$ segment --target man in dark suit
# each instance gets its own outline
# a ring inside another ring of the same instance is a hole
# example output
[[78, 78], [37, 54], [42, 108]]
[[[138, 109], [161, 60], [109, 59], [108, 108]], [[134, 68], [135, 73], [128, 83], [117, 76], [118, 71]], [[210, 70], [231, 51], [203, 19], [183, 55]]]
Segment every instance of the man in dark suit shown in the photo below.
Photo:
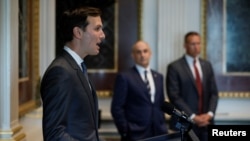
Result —
[[47, 69], [42, 79], [40, 91], [43, 105], [43, 117], [42, 124], [44, 141], [99, 141], [98, 128], [98, 103], [95, 89], [91, 82], [88, 79], [85, 68], [82, 68], [81, 63], [84, 63], [84, 58], [88, 55], [97, 55], [100, 49], [99, 45], [105, 37], [105, 35], [102, 29], [102, 22], [100, 16], [101, 12], [98, 8], [84, 7], [64, 12], [62, 24], [63, 24], [61, 29], [65, 45], [61, 54], [56, 57]]
[[[181, 111], [183, 111], [194, 121], [193, 130], [201, 141], [207, 141], [207, 127], [209, 124], [213, 124], [213, 120], [217, 105], [218, 99], [218, 92], [214, 76], [214, 74], [211, 63], [199, 57], [201, 49], [201, 42], [200, 35], [196, 32], [190, 32], [185, 35], [184, 42], [184, 47], [186, 51], [185, 55], [179, 59], [169, 64], [167, 69], [166, 86], [168, 97], [170, 101], [175, 107]], [[171, 124], [175, 126], [174, 117], [172, 120]]]
[[[136, 64], [131, 68], [123, 72], [118, 73], [115, 83], [113, 97], [111, 107], [111, 112], [116, 126], [121, 136], [121, 140], [126, 141], [134, 141], [160, 135], [167, 133], [167, 129], [165, 117], [164, 113], [161, 110], [161, 106], [164, 102], [165, 97], [164, 94], [163, 75], [151, 69], [149, 65], [151, 54], [151, 50], [149, 46], [146, 42], [142, 41], [137, 41], [132, 48], [132, 56]], [[145, 77], [145, 71], [148, 71]]]

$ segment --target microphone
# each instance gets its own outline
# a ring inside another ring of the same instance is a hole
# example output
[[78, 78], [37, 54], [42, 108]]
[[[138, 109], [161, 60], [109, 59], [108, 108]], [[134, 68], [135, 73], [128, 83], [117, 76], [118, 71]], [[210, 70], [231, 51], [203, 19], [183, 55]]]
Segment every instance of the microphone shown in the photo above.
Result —
[[177, 109], [171, 104], [167, 102], [164, 102], [161, 108], [162, 108], [162, 112], [163, 111], [166, 113], [170, 115], [174, 115], [183, 120], [184, 120], [189, 123], [193, 124], [193, 122], [187, 115], [184, 111], [181, 112]]
[[178, 118], [175, 124], [175, 128], [179, 129], [181, 134], [181, 140], [183, 141], [184, 139], [185, 132], [188, 134], [185, 134], [190, 136], [188, 137], [190, 137], [192, 141], [200, 141], [199, 139], [193, 131], [192, 129], [191, 129], [194, 123], [187, 115], [184, 111], [180, 112], [177, 108], [176, 110], [175, 107], [171, 104], [167, 102], [164, 102], [161, 108], [163, 109], [161, 110], [167, 113], [167, 114], [176, 116]]

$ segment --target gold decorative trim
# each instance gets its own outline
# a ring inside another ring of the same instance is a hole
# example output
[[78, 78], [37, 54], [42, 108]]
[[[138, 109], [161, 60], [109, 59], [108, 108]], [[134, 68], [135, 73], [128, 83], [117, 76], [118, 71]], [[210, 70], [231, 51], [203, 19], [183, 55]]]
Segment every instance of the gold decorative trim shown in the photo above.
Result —
[[95, 92], [97, 93], [98, 98], [108, 98], [112, 97], [112, 91], [110, 90], [103, 90]]
[[23, 116], [24, 115], [30, 111], [36, 108], [37, 106], [37, 104], [35, 100], [31, 100], [31, 101], [25, 103], [19, 106], [19, 116]]
[[201, 3], [201, 12], [202, 10], [201, 15], [201, 30], [202, 46], [202, 50], [201, 55], [205, 60], [207, 56], [206, 55], [206, 37], [207, 39], [206, 34], [207, 34], [206, 25], [206, 18], [207, 20], [206, 16], [207, 6], [207, 2], [206, 0], [202, 0]]
[[27, 134], [23, 133], [17, 134], [24, 128], [20, 125], [14, 128], [10, 131], [0, 131], [0, 135], [13, 136], [10, 138], [6, 139], [6, 138], [4, 139], [0, 138], [0, 141], [21, 141], [25, 139], [26, 135]]
[[137, 13], [138, 17], [137, 21], [138, 19], [138, 25], [137, 23], [138, 29], [138, 40], [141, 40], [142, 38], [142, 16], [143, 8], [142, 10], [143, 5], [143, 1], [142, 0], [138, 0], [138, 10], [137, 12], [138, 14]]
[[19, 141], [23, 140], [26, 136], [27, 135], [23, 133], [19, 134], [16, 136], [15, 135], [22, 130], [23, 127], [21, 126], [22, 125], [18, 126], [12, 129], [13, 133], [13, 136], [15, 136], [14, 139], [15, 141]]
[[[219, 97], [222, 98], [250, 98], [250, 92], [219, 92]], [[108, 98], [112, 97], [113, 94], [112, 91], [108, 90], [101, 90], [96, 92], [99, 99], [100, 98]]]
[[15, 141], [21, 141], [25, 139], [26, 135], [23, 133], [19, 135], [14, 138]]
[[250, 98], [250, 92], [219, 92], [219, 97], [222, 98]]
[[28, 77], [21, 77], [23, 78], [19, 78], [19, 83], [29, 81], [30, 78]]
[[12, 129], [13, 134], [15, 134], [19, 132], [19, 130], [20, 132], [23, 127], [20, 125]]
[[35, 98], [37, 97], [37, 93], [38, 89], [37, 90], [37, 85], [39, 85], [39, 81], [37, 80], [41, 79], [39, 77], [40, 73], [39, 75], [39, 13], [40, 5], [39, 7], [40, 0], [30, 0], [31, 6], [31, 13], [30, 13], [32, 17], [31, 20], [32, 24], [31, 25], [32, 30], [31, 35], [31, 43], [32, 47], [31, 52], [32, 53], [31, 56], [32, 61], [30, 61], [32, 66], [32, 70], [31, 75], [32, 75], [31, 79], [32, 85], [31, 84], [32, 90], [32, 97]]

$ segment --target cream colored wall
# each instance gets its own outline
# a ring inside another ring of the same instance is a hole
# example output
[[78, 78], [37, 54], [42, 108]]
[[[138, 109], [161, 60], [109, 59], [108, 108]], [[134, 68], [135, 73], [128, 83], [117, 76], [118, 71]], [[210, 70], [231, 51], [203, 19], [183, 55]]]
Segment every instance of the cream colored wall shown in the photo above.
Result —
[[40, 76], [42, 76], [48, 66], [55, 56], [55, 19], [55, 0], [40, 0], [40, 36], [39, 41], [40, 51]]

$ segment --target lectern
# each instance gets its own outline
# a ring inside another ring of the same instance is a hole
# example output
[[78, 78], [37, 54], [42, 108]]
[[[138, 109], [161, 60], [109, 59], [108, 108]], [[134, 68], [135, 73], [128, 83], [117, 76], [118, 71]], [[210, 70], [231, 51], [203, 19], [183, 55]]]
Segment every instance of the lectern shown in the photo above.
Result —
[[177, 133], [166, 134], [153, 137], [145, 139], [139, 140], [137, 141], [181, 141], [181, 135], [178, 131]]
[[170, 134], [166, 134], [162, 135], [149, 138], [140, 140], [137, 141], [184, 141], [182, 140], [186, 141], [188, 138], [188, 141], [200, 141], [199, 139], [193, 131], [194, 130], [189, 130], [189, 131], [185, 133], [185, 139], [183, 139], [182, 134], [181, 132], [172, 133]]

